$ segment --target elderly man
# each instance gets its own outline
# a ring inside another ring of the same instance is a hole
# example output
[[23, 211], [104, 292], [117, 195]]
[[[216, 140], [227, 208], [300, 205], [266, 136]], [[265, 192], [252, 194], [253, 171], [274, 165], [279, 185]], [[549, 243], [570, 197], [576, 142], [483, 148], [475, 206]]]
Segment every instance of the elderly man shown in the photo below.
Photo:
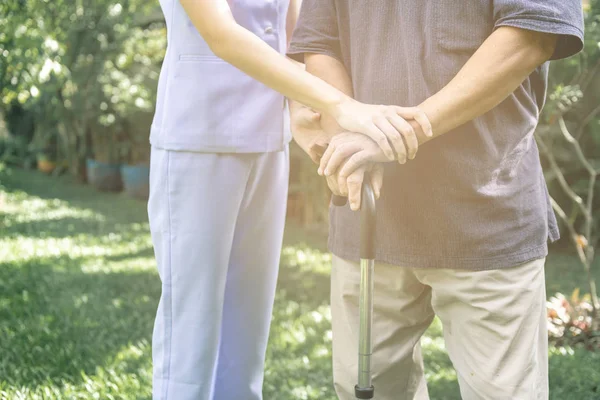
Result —
[[[383, 191], [378, 202], [376, 244], [374, 336], [374, 380], [378, 399], [428, 399], [419, 341], [436, 314], [442, 320], [447, 350], [456, 369], [463, 399], [548, 399], [548, 387], [544, 268], [548, 242], [559, 238], [556, 220], [551, 208], [533, 135], [547, 90], [548, 60], [569, 57], [582, 49], [583, 25], [581, 0], [450, 0], [388, 1], [305, 0], [288, 54], [306, 64], [306, 69], [364, 103], [418, 106], [432, 122], [433, 138], [425, 136], [413, 120], [412, 124], [420, 145], [418, 154], [397, 154], [401, 164], [388, 163], [376, 144], [364, 135], [342, 132], [327, 115], [322, 115], [322, 131], [306, 124], [294, 124], [295, 139], [316, 160], [316, 147], [332, 138], [319, 166], [335, 194], [349, 194], [350, 207], [331, 209], [329, 245], [333, 255], [331, 296], [335, 387], [340, 399], [351, 399], [355, 379], [359, 281], [358, 246], [358, 215], [350, 210], [359, 208], [359, 188], [365, 171], [374, 168], [371, 178], [378, 189], [383, 165]], [[311, 111], [296, 107], [296, 117]]]

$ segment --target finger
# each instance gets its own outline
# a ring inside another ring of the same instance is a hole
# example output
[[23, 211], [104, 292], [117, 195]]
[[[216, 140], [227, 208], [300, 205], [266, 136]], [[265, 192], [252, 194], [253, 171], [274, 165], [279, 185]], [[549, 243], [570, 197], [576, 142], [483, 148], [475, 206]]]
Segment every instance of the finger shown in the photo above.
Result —
[[350, 143], [337, 147], [334, 153], [330, 158], [324, 170], [325, 176], [329, 176], [335, 174], [339, 167], [350, 157], [354, 154], [360, 151], [362, 149], [356, 144]]
[[[347, 197], [348, 195], [348, 191], [347, 178], [348, 177], [341, 179], [339, 173], [335, 176], [340, 193]], [[344, 165], [345, 163], [347, 161], [344, 161]], [[333, 175], [332, 178], [334, 177]]]
[[393, 115], [389, 117], [391, 122], [394, 126], [401, 134], [403, 139], [403, 146], [406, 146], [406, 153], [404, 160], [401, 159], [400, 154], [398, 157], [399, 162], [403, 165], [406, 161], [406, 156], [411, 160], [415, 158], [418, 148], [418, 140], [416, 136], [415, 132], [412, 126], [403, 118], [397, 115]]
[[338, 173], [337, 178], [337, 184], [341, 193], [344, 193], [344, 196], [348, 196], [348, 191], [349, 193], [347, 178], [342, 178]]
[[334, 195], [341, 196], [342, 196], [342, 193], [340, 192], [338, 184], [336, 179], [331, 177], [327, 177], [326, 180], [328, 186]]
[[350, 204], [351, 210], [355, 211], [360, 209], [361, 201], [361, 197], [362, 185], [364, 178], [365, 168], [360, 168], [354, 172], [349, 176], [347, 181], [348, 189], [348, 197]]
[[374, 123], [367, 128], [366, 134], [377, 143], [388, 159], [391, 161], [395, 159], [394, 153], [385, 133], [378, 128]]
[[315, 164], [319, 165], [321, 158], [326, 150], [328, 145], [327, 141], [321, 138], [317, 138], [310, 144], [309, 149], [309, 155]]
[[349, 177], [353, 173], [358, 169], [365, 165], [369, 160], [369, 153], [366, 151], [362, 151], [357, 153], [356, 153], [349, 158], [339, 172], [339, 179], [345, 182]]
[[406, 119], [414, 119], [420, 126], [424, 133], [428, 137], [433, 137], [432, 126], [427, 116], [424, 111], [417, 107], [402, 107], [396, 106], [396, 112], [402, 117]]
[[[395, 127], [387, 118], [383, 117], [375, 121], [376, 126], [384, 133], [391, 144], [399, 160], [400, 159], [406, 159], [406, 154], [405, 145], [401, 134], [402, 132], [396, 127]], [[402, 119], [396, 115], [394, 115], [398, 118]]]
[[336, 148], [336, 141], [332, 140], [327, 147], [321, 158], [320, 163], [318, 170], [318, 174], [322, 176], [323, 176], [324, 172], [324, 170], [330, 159], [334, 153]]
[[342, 193], [342, 195], [347, 197], [349, 192], [347, 180], [343, 179], [340, 178], [338, 174], [337, 179], [337, 183], [340, 193]]
[[380, 198], [381, 189], [383, 182], [383, 178], [384, 168], [382, 164], [374, 164], [370, 172], [370, 179], [371, 183], [376, 199]]
[[318, 166], [321, 159], [321, 157], [318, 152], [317, 152], [310, 150], [309, 149], [308, 155], [313, 163], [317, 164]]

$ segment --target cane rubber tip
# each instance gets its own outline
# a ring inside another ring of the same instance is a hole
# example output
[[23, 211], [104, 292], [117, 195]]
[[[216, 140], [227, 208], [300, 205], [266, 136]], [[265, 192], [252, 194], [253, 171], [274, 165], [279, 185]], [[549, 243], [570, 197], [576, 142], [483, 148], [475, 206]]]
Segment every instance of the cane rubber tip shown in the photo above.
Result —
[[358, 399], [372, 399], [374, 396], [374, 388], [375, 387], [371, 386], [368, 388], [361, 388], [356, 385], [355, 388], [355, 397]]

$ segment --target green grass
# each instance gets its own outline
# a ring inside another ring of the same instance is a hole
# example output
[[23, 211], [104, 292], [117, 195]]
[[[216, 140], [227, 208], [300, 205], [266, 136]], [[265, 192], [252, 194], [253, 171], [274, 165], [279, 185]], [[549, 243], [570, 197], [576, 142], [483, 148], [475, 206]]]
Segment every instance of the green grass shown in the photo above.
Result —
[[[151, 379], [150, 341], [155, 309], [160, 293], [160, 283], [155, 271], [144, 203], [118, 195], [98, 193], [88, 187], [69, 183], [67, 179], [53, 179], [34, 172], [14, 170], [0, 178], [0, 232], [0, 399], [149, 399]], [[286, 236], [268, 354], [264, 391], [266, 400], [335, 400], [331, 384], [329, 290], [330, 257], [324, 250], [324, 237], [317, 232], [307, 233], [290, 225]], [[550, 357], [551, 399], [586, 400], [600, 399], [600, 355], [583, 351], [552, 349]], [[440, 323], [436, 320], [424, 338], [424, 351], [431, 398], [435, 400], [460, 400], [454, 371], [444, 349]], [[547, 270], [549, 294], [558, 291], [569, 292], [585, 283], [580, 268], [571, 256], [558, 254], [550, 257]]]

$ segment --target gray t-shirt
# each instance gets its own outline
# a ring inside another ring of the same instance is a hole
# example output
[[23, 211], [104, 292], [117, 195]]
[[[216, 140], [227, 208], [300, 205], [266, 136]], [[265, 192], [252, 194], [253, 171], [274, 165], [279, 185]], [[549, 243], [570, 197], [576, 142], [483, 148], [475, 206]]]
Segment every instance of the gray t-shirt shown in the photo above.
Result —
[[[405, 164], [387, 163], [381, 197], [377, 204], [376, 260], [397, 265], [425, 268], [454, 268], [480, 270], [514, 266], [547, 255], [547, 242], [560, 238], [543, 175], [538, 151], [533, 135], [546, 94], [548, 63], [540, 67], [506, 100], [490, 112], [426, 144], [419, 150], [416, 159]], [[509, 26], [561, 35], [553, 59], [568, 57], [582, 50], [583, 20], [581, 0], [368, 0], [304, 0], [299, 19], [288, 54], [302, 62], [302, 53], [327, 54], [343, 62], [352, 79], [355, 98], [366, 103], [414, 106], [437, 92], [448, 83], [496, 27]], [[352, 260], [359, 259], [359, 215], [346, 207], [331, 207], [329, 249], [338, 256]]]

